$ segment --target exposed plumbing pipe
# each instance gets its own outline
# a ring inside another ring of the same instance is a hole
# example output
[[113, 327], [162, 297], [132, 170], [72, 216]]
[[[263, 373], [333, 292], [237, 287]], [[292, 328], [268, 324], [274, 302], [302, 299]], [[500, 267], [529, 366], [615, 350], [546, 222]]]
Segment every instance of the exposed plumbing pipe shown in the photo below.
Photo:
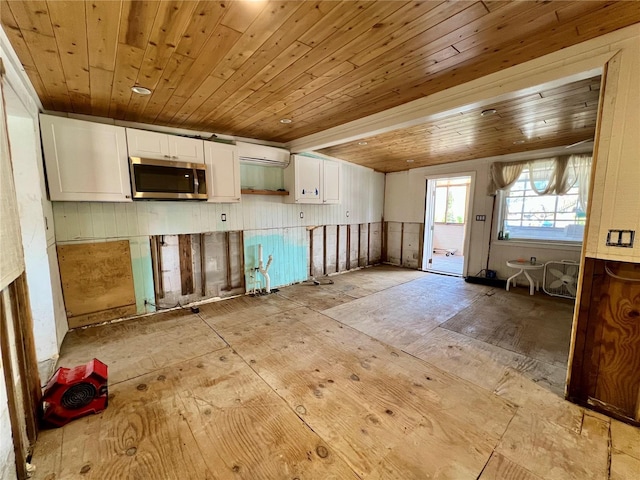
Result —
[[258, 244], [258, 250], [259, 262], [258, 269], [265, 279], [265, 289], [266, 293], [270, 293], [270, 278], [268, 274], [268, 271], [273, 259], [272, 255], [269, 255], [268, 260], [266, 267], [263, 268], [263, 263], [262, 244]]

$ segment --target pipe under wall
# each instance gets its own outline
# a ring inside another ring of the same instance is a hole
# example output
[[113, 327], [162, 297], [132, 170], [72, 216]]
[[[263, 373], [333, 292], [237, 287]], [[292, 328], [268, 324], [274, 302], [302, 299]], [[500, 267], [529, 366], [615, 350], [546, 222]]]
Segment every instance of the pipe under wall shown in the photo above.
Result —
[[260, 243], [258, 246], [258, 256], [259, 260], [258, 269], [263, 276], [265, 280], [265, 292], [270, 294], [270, 278], [268, 274], [269, 269], [273, 259], [273, 255], [269, 255], [268, 260], [265, 268], [263, 265], [263, 251], [262, 246]]

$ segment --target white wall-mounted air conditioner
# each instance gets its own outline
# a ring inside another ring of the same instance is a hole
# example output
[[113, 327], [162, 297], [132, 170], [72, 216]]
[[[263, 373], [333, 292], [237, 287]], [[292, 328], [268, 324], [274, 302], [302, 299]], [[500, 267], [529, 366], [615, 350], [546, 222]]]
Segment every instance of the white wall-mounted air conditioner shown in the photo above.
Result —
[[239, 160], [243, 163], [285, 168], [289, 165], [290, 157], [290, 152], [286, 149], [262, 145], [244, 142], [236, 142], [236, 144]]

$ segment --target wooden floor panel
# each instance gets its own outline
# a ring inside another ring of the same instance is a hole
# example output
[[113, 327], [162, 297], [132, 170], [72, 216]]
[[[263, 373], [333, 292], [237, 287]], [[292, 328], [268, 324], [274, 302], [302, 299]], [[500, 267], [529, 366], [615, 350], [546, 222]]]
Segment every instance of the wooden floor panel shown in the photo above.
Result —
[[[560, 393], [567, 367], [535, 358], [535, 341], [524, 354], [491, 342], [488, 332], [509, 321], [504, 309], [536, 307], [539, 311], [527, 320], [542, 329], [548, 326], [540, 317], [540, 310], [566, 313], [562, 303], [553, 311], [555, 302], [539, 295], [533, 297], [467, 284], [459, 279], [388, 267], [366, 269], [335, 277], [334, 285], [286, 287], [275, 295], [255, 297], [246, 296], [201, 306], [199, 315], [183, 310], [71, 332], [63, 344], [60, 365], [71, 366], [98, 357], [110, 366], [110, 403], [105, 412], [77, 420], [60, 429], [41, 431], [32, 461], [36, 468], [35, 479], [175, 478], [222, 479], [449, 479], [453, 480], [632, 479], [640, 461], [640, 431], [562, 400]], [[560, 358], [561, 349], [555, 338], [540, 346], [544, 359]], [[470, 319], [464, 312], [476, 312], [475, 325]]]
[[227, 345], [197, 316], [188, 310], [178, 310], [114, 324], [70, 331], [65, 337], [58, 364], [66, 366], [85, 363], [94, 358], [98, 358], [109, 366], [109, 384], [114, 384], [139, 375], [220, 349]]
[[[443, 324], [444, 328], [548, 363], [563, 366], [567, 366], [573, 307], [572, 302], [539, 294], [532, 296], [495, 289], [495, 295], [482, 297]], [[478, 322], [479, 317], [482, 321]]]
[[418, 279], [410, 283], [393, 287], [323, 311], [327, 315], [343, 323], [399, 348], [404, 348], [431, 330], [449, 319], [473, 303], [475, 299], [486, 291], [486, 287], [466, 284], [457, 278], [433, 275], [429, 275]]

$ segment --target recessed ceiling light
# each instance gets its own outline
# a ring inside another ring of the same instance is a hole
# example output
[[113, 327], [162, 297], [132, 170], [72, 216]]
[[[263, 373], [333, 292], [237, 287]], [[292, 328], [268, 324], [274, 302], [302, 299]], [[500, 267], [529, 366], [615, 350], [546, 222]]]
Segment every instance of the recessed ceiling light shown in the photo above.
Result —
[[288, 124], [292, 123], [292, 120], [287, 118], [282, 118], [284, 119], [280, 119], [280, 123], [284, 124]]
[[487, 109], [482, 111], [481, 114], [481, 116], [488, 116], [493, 115], [497, 113], [497, 110], [492, 108], [491, 109]]
[[145, 95], [149, 95], [152, 93], [151, 90], [145, 87], [139, 86], [133, 86], [131, 89], [133, 92], [138, 94]]
[[519, 140], [517, 140], [513, 142], [514, 145], [523, 144], [525, 143], [525, 140], [521, 139]]
[[357, 143], [359, 144], [357, 145], [363, 146], [368, 144], [369, 143], [365, 141], [361, 141]]
[[415, 160], [413, 159], [407, 159], [406, 162], [409, 163], [414, 163]]

